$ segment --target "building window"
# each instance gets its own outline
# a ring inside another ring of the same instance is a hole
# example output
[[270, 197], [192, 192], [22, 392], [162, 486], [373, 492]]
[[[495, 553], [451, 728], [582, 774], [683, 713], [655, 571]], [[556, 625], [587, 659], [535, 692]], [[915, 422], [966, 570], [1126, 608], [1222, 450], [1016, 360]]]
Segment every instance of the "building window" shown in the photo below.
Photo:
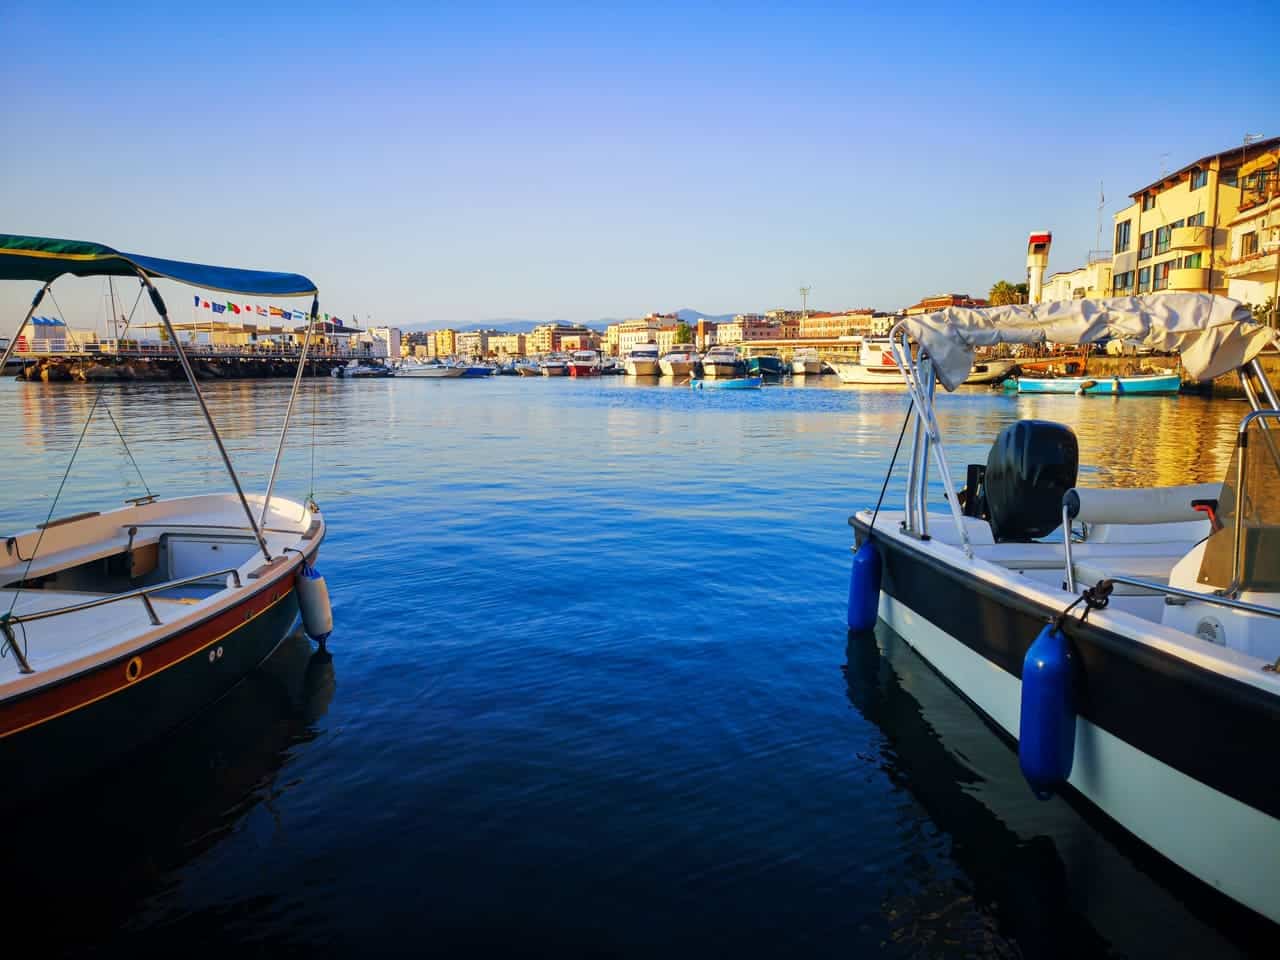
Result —
[[1151, 230], [1142, 234], [1140, 238], [1140, 243], [1138, 256], [1140, 260], [1150, 258], [1153, 254], [1153, 238], [1154, 234]]
[[1156, 199], [1154, 193], [1143, 194], [1142, 201], [1142, 211], [1148, 211], [1154, 209], [1156, 204]]
[[1238, 186], [1238, 168], [1233, 167], [1222, 170], [1220, 174], [1219, 183], [1233, 187]]
[[1117, 254], [1128, 251], [1130, 244], [1130, 236], [1131, 220], [1126, 220], [1116, 225], [1115, 234], [1114, 253]]
[[1182, 263], [1183, 268], [1200, 268], [1202, 264], [1202, 253], [1196, 253], [1185, 256]]
[[1190, 181], [1190, 190], [1196, 190], [1207, 186], [1208, 180], [1208, 171], [1197, 169], [1191, 172]]
[[1240, 256], [1243, 257], [1252, 255], [1258, 253], [1258, 233], [1254, 230], [1241, 235]]
[[1164, 226], [1157, 229], [1155, 233], [1155, 253], [1160, 254], [1167, 252], [1169, 248], [1172, 226]]
[[1204, 226], [1205, 222], [1205, 212], [1201, 212], [1193, 216], [1187, 218], [1187, 226], [1193, 227], [1200, 226]]
[[1138, 270], [1138, 282], [1137, 291], [1139, 294], [1147, 292], [1151, 289], [1151, 267], [1145, 267]]
[[1117, 296], [1128, 295], [1132, 293], [1134, 278], [1134, 271], [1127, 271], [1116, 275], [1113, 279], [1113, 294]]
[[1172, 267], [1176, 267], [1178, 261], [1174, 260], [1169, 260], [1155, 265], [1154, 272], [1153, 290], [1163, 290], [1168, 288], [1169, 271]]

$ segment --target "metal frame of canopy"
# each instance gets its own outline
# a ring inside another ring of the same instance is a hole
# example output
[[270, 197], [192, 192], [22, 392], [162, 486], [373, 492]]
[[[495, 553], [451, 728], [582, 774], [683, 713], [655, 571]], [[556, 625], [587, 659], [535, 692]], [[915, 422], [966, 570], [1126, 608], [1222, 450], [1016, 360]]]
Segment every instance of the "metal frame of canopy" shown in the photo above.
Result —
[[[267, 562], [273, 560], [261, 529], [269, 508], [296, 399], [318, 315], [318, 291], [314, 283], [302, 275], [211, 266], [126, 253], [96, 243], [14, 235], [0, 234], [0, 279], [43, 281], [27, 312], [0, 359], [0, 370], [7, 364], [20, 338], [53, 282], [61, 276], [136, 276], [147, 291], [168, 335], [240, 501], [256, 541]], [[255, 517], [170, 317], [165, 302], [152, 279], [163, 278], [195, 287], [245, 295], [281, 297], [312, 296], [311, 311], [259, 518]]]
[[[974, 555], [940, 433], [934, 405], [935, 388], [939, 381], [934, 362], [923, 345], [915, 357], [912, 351], [911, 319], [895, 324], [890, 334], [893, 355], [906, 383], [911, 402], [908, 416], [914, 421], [907, 484], [903, 533], [918, 539], [929, 539], [927, 506], [929, 461], [931, 451], [938, 468], [949, 508], [964, 554], [971, 560]], [[1280, 416], [1280, 400], [1255, 353], [1234, 367], [1251, 410], [1243, 419], [1238, 432], [1236, 478], [1237, 496], [1243, 492], [1248, 426], [1256, 421], [1276, 468], [1280, 470], [1280, 449], [1271, 421]], [[1234, 533], [1232, 583], [1217, 595], [1228, 600], [1239, 594], [1244, 543], [1241, 527], [1244, 509], [1237, 508], [1233, 519]], [[990, 310], [965, 311], [985, 319], [991, 314]], [[1125, 298], [1124, 307], [1131, 310], [1138, 298]], [[1157, 592], [1165, 588], [1157, 584], [1144, 584]], [[1214, 594], [1196, 596], [1212, 602]], [[1104, 308], [1108, 301], [1093, 301]]]

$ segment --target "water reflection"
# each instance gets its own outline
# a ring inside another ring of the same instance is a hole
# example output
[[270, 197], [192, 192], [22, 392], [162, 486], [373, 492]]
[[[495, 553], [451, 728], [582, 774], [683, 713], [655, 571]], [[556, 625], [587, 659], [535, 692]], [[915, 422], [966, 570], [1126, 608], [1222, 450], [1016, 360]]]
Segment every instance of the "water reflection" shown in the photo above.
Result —
[[[969, 943], [977, 953], [1008, 940], [1026, 957], [1129, 956], [1242, 956], [1267, 933], [1265, 924], [1195, 884], [1088, 809], [1082, 814], [1059, 796], [1045, 803], [1035, 799], [1021, 778], [1015, 752], [897, 635], [881, 623], [874, 634], [850, 635], [846, 652], [848, 696], [855, 707], [885, 733], [888, 743], [878, 758], [882, 769], [920, 802], [936, 825], [952, 837], [952, 855], [972, 883], [972, 891], [934, 884], [908, 900], [886, 903], [886, 912], [903, 920], [895, 940], [918, 948], [935, 943]], [[998, 936], [974, 923], [974, 911], [956, 908], [970, 891], [982, 911], [995, 916]]]
[[314, 739], [337, 686], [332, 656], [314, 651], [311, 642], [299, 631], [290, 635], [270, 658], [220, 701], [175, 732], [126, 758], [117, 768], [32, 806], [9, 814], [0, 860], [10, 893], [0, 899], [0, 915], [14, 924], [51, 923], [42, 934], [44, 950], [94, 943], [134, 915], [147, 896], [163, 890], [167, 875], [210, 851], [256, 808], [268, 809], [297, 783], [284, 775], [295, 748]]

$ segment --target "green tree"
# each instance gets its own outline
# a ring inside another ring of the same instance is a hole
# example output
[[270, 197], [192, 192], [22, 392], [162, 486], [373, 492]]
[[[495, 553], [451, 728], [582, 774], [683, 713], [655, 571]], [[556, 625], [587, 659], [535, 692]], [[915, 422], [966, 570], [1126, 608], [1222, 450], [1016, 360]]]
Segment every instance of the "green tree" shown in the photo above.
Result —
[[1275, 297], [1269, 297], [1264, 304], [1251, 305], [1251, 311], [1255, 322], [1276, 327], [1280, 326], [1280, 318], [1277, 314]]
[[990, 290], [988, 300], [993, 305], [1019, 304], [1027, 302], [1029, 291], [1027, 283], [1012, 283], [1002, 280], [995, 283]]
[[689, 344], [693, 343], [693, 330], [686, 322], [681, 321], [677, 323], [673, 339], [673, 344]]

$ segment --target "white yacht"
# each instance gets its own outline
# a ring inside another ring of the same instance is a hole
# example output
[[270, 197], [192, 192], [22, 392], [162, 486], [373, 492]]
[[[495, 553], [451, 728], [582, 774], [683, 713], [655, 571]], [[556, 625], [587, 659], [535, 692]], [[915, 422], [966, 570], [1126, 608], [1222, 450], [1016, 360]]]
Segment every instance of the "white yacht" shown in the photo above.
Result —
[[634, 345], [625, 360], [625, 373], [630, 376], [641, 377], [654, 377], [659, 375], [659, 351], [655, 342]]
[[463, 376], [464, 368], [437, 360], [427, 361], [406, 361], [399, 366], [397, 376], [409, 378], [453, 378]]
[[903, 379], [890, 346], [890, 341], [888, 337], [864, 338], [859, 349], [859, 358], [857, 362], [843, 361], [832, 361], [831, 365], [842, 383], [863, 385], [878, 384], [900, 388], [904, 387]]
[[822, 371], [822, 363], [816, 348], [810, 347], [799, 347], [793, 353], [791, 366], [794, 375], [820, 375]]
[[707, 379], [730, 378], [737, 376], [742, 372], [743, 366], [736, 347], [731, 345], [713, 346], [702, 357], [703, 376]]
[[569, 359], [566, 355], [557, 353], [550, 353], [540, 363], [541, 372], [543, 376], [550, 377], [567, 376]]
[[662, 377], [683, 378], [695, 376], [698, 369], [698, 357], [692, 344], [673, 345], [671, 350], [660, 358], [659, 365]]

